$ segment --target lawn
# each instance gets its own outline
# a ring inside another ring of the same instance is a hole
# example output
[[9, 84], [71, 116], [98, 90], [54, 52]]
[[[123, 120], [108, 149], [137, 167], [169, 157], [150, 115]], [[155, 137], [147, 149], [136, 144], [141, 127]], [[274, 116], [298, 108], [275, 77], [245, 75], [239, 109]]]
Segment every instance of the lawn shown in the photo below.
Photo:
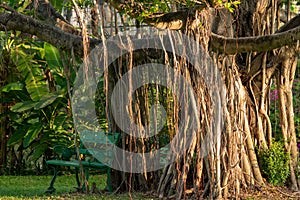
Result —
[[[43, 193], [48, 187], [52, 176], [0, 176], [0, 200], [18, 200], [41, 199], [104, 199], [130, 199], [129, 194], [80, 194], [76, 193], [76, 189], [74, 187], [76, 183], [74, 175], [62, 175], [57, 178], [55, 185], [56, 191], [52, 195]], [[105, 175], [91, 175], [90, 178], [89, 183], [95, 182], [98, 188], [103, 189], [105, 188], [105, 182], [106, 178]], [[131, 194], [132, 199], [146, 199], [139, 193]]]

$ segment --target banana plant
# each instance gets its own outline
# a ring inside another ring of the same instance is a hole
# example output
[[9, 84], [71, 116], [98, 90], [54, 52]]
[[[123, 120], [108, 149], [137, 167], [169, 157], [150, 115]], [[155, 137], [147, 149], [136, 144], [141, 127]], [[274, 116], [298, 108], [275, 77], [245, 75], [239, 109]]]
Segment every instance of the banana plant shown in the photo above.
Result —
[[57, 144], [71, 145], [73, 137], [73, 125], [67, 93], [67, 87], [66, 78], [63, 71], [64, 67], [61, 61], [61, 58], [57, 49], [48, 43], [31, 41], [25, 43], [15, 44], [11, 44], [5, 48], [10, 54], [10, 58], [13, 64], [17, 69], [18, 81], [9, 83], [0, 89], [0, 94], [5, 92], [6, 101], [14, 104], [7, 113], [2, 114], [9, 116], [14, 131], [8, 142], [8, 145], [20, 144], [23, 147], [20, 149], [33, 148], [33, 157], [35, 160], [39, 158], [50, 148]]

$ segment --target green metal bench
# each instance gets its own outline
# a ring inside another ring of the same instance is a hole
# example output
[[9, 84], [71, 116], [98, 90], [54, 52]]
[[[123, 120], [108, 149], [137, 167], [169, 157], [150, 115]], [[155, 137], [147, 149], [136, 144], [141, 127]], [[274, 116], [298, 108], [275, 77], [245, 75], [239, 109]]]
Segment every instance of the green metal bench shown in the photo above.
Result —
[[[115, 146], [119, 140], [121, 134], [117, 133], [91, 132], [85, 131], [80, 137], [80, 141], [79, 152], [82, 158], [81, 159], [82, 165], [87, 181], [89, 177], [89, 170], [92, 169], [99, 171], [99, 173], [107, 173], [107, 188], [109, 192], [112, 192], [112, 187], [110, 174], [111, 170], [107, 165], [112, 162]], [[54, 147], [54, 151], [57, 155], [56, 159], [46, 161], [47, 165], [54, 166], [54, 175], [47, 190], [44, 192], [51, 193], [55, 191], [54, 184], [58, 174], [59, 170], [59, 166], [71, 167], [75, 167], [77, 187], [78, 188], [80, 187], [80, 183], [78, 173], [80, 166], [79, 162], [75, 148], [70, 148], [59, 145]], [[100, 158], [105, 161], [105, 164], [96, 159]], [[83, 184], [82, 190], [85, 190], [85, 185]]]

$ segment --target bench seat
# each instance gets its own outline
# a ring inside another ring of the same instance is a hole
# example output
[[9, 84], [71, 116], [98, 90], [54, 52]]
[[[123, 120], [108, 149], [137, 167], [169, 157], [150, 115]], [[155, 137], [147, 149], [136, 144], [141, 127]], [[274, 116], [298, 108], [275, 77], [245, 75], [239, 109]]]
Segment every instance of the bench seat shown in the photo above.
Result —
[[[65, 160], [49, 160], [45, 162], [49, 165], [54, 165], [61, 166], [72, 167], [79, 168], [79, 161], [77, 160], [63, 161]], [[94, 168], [95, 168], [100, 171], [101, 171], [101, 168], [104, 171], [106, 171], [108, 167], [106, 165], [99, 162], [95, 162], [81, 161], [83, 167]]]

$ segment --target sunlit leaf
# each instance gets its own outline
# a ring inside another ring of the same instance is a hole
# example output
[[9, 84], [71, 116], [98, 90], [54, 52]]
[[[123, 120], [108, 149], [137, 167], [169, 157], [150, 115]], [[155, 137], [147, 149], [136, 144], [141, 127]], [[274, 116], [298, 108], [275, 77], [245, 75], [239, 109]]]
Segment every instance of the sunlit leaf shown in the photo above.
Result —
[[34, 106], [38, 103], [37, 102], [29, 101], [23, 101], [25, 102], [20, 102], [16, 104], [12, 107], [11, 106], [11, 111], [16, 112], [23, 112], [31, 109], [35, 107]]
[[62, 61], [57, 48], [48, 43], [45, 42], [44, 44], [45, 56], [47, 63], [50, 69], [55, 70], [57, 71], [60, 67], [61, 70], [63, 67]]
[[15, 83], [11, 83], [6, 85], [1, 88], [0, 89], [0, 93], [3, 92], [9, 92], [13, 90], [15, 91], [19, 90], [19, 91], [23, 89], [24, 85], [21, 83], [17, 82]]
[[17, 10], [20, 12], [23, 12], [27, 7], [28, 9], [28, 6], [31, 2], [31, 0], [25, 0], [23, 1], [21, 6], [19, 5]]
[[53, 103], [59, 96], [55, 94], [49, 94], [43, 97], [43, 98], [39, 100], [35, 106], [35, 109], [40, 109], [45, 107]]
[[38, 123], [39, 122], [39, 118], [37, 116], [35, 119], [33, 115], [32, 117], [30, 117], [27, 121], [27, 123], [32, 124]]
[[29, 55], [20, 50], [16, 51], [12, 51], [12, 55], [13, 59], [16, 63], [19, 71], [25, 79], [25, 85], [27, 90], [30, 95], [30, 96], [33, 101], [37, 101], [48, 93], [48, 89], [46, 80], [45, 80], [42, 68], [38, 65], [34, 59], [34, 55]]
[[64, 113], [62, 112], [58, 114], [59, 115], [55, 117], [53, 125], [53, 129], [57, 131], [57, 130], [62, 129], [63, 129], [63, 125], [68, 118], [68, 117], [67, 113]]

